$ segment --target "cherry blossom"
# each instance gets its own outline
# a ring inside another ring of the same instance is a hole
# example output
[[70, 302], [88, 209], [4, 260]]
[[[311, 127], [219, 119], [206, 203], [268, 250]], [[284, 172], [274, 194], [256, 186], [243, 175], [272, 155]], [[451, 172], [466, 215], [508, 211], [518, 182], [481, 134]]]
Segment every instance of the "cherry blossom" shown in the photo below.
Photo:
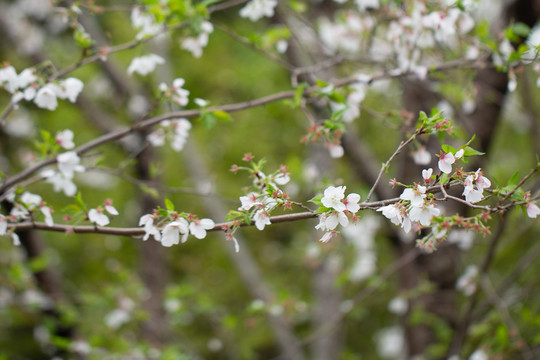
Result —
[[168, 224], [166, 226], [162, 231], [161, 244], [166, 247], [169, 247], [173, 245], [179, 244], [180, 240], [180, 234], [182, 234], [181, 242], [184, 243], [187, 239], [189, 231], [188, 224], [187, 220], [183, 219], [184, 218], [179, 218], [179, 219]]
[[18, 78], [17, 75], [15, 68], [12, 66], [8, 66], [0, 69], [0, 83], [4, 88], [6, 90], [11, 93], [15, 92], [18, 86], [17, 85]]
[[151, 214], [146, 214], [142, 216], [141, 217], [139, 221], [139, 226], [144, 226], [145, 234], [143, 237], [143, 241], [145, 241], [151, 236], [153, 236], [155, 240], [160, 241], [161, 239], [161, 234], [159, 230], [154, 225], [154, 216]]
[[379, 2], [379, 0], [355, 0], [357, 6], [359, 11], [364, 11], [368, 9], [378, 9], [380, 5]]
[[332, 158], [339, 158], [343, 157], [344, 153], [344, 149], [341, 145], [337, 144], [333, 144], [329, 143], [328, 146], [329, 153]]
[[3, 215], [0, 214], [0, 236], [5, 235], [7, 232], [7, 227], [8, 223], [7, 218]]
[[457, 280], [456, 285], [456, 289], [462, 291], [465, 296], [471, 296], [476, 290], [476, 280], [475, 280], [478, 275], [478, 271], [477, 267], [473, 265], [469, 265], [466, 269], [463, 275]]
[[183, 148], [188, 138], [191, 127], [191, 123], [186, 119], [181, 118], [183, 119], [173, 120], [171, 124], [174, 130], [171, 143], [171, 147], [176, 151], [181, 151]]
[[256, 193], [252, 192], [240, 197], [241, 204], [242, 204], [239, 210], [249, 210], [254, 206], [258, 204], [261, 204], [261, 202], [257, 200], [260, 195]]
[[330, 185], [324, 192], [323, 197], [321, 201], [324, 206], [328, 208], [332, 208], [340, 212], [346, 210], [346, 206], [342, 201], [345, 196], [344, 194], [346, 187], [342, 186], [335, 187]]
[[99, 226], [105, 226], [109, 224], [110, 222], [108, 217], [104, 214], [103, 215], [103, 210], [100, 208], [96, 209], [90, 209], [88, 213], [88, 217], [89, 221]]
[[172, 100], [181, 106], [185, 106], [188, 104], [189, 100], [188, 96], [190, 92], [187, 90], [181, 87], [185, 84], [185, 80], [182, 78], [178, 78], [174, 80], [172, 85], [171, 90], [173, 93]]
[[145, 56], [134, 58], [127, 69], [127, 73], [131, 76], [134, 72], [139, 74], [144, 76], [154, 71], [158, 64], [164, 64], [165, 60], [161, 57], [154, 54], [150, 54]]
[[537, 203], [528, 203], [526, 206], [526, 208], [527, 216], [531, 218], [536, 218], [540, 213], [540, 208], [535, 204]]
[[319, 224], [315, 226], [315, 229], [325, 231], [333, 230], [340, 224], [345, 227], [349, 225], [349, 220], [347, 216], [342, 212], [335, 211], [328, 213], [324, 213], [319, 216]]
[[358, 203], [362, 197], [358, 194], [354, 193], [350, 193], [343, 201], [345, 205], [347, 210], [352, 213], [357, 213], [355, 212], [359, 211], [360, 207]]
[[428, 204], [424, 203], [421, 207], [414, 206], [410, 209], [409, 214], [409, 218], [411, 221], [418, 222], [424, 226], [430, 226], [431, 220], [434, 216], [440, 216], [440, 210], [433, 205], [435, 204]]
[[56, 109], [58, 105], [57, 99], [57, 95], [53, 84], [47, 84], [40, 88], [35, 95], [34, 102], [38, 107], [47, 109], [52, 111]]
[[410, 205], [414, 207], [422, 207], [424, 204], [424, 200], [426, 197], [426, 186], [416, 185], [414, 189], [412, 188], [406, 188], [400, 196], [401, 199], [410, 201]]
[[331, 232], [327, 232], [321, 237], [320, 242], [325, 243], [329, 242], [330, 241], [337, 236], [337, 233], [334, 231], [329, 231]]
[[131, 14], [131, 21], [133, 26], [139, 30], [138, 34], [136, 35], [136, 39], [139, 40], [144, 38], [148, 36], [152, 36], [158, 33], [162, 28], [162, 24], [157, 24], [154, 16], [152, 15], [143, 13], [139, 7], [134, 7]]
[[425, 147], [420, 147], [417, 151], [413, 153], [413, 159], [416, 165], [428, 165], [431, 161], [431, 154], [427, 151]]
[[75, 146], [73, 139], [74, 135], [72, 131], [68, 129], [67, 129], [57, 133], [55, 139], [56, 139], [56, 143], [59, 144], [62, 148], [67, 149], [73, 149]]
[[257, 229], [262, 231], [264, 229], [265, 225], [269, 225], [271, 224], [270, 217], [269, 213], [263, 209], [261, 209], [256, 212], [253, 218], [254, 221], [255, 219], [255, 225]]
[[47, 182], [52, 184], [55, 192], [63, 191], [66, 196], [71, 197], [75, 195], [77, 191], [77, 186], [73, 183], [72, 178], [67, 176], [61, 172], [57, 172], [53, 170], [45, 170], [41, 175], [45, 178]]
[[215, 225], [214, 221], [210, 219], [204, 218], [205, 219], [196, 220], [192, 221], [189, 225], [189, 229], [191, 234], [195, 236], [196, 238], [201, 239], [205, 238], [208, 230], [212, 229]]
[[433, 169], [431, 168], [427, 169], [426, 171], [426, 169], [422, 170], [422, 176], [425, 182], [428, 183], [429, 183], [430, 180], [433, 173]]
[[182, 49], [186, 50], [192, 53], [195, 58], [200, 58], [203, 52], [203, 48], [208, 44], [209, 36], [214, 30], [213, 26], [209, 21], [204, 21], [201, 25], [201, 30], [197, 37], [188, 37], [181, 40], [181, 45]]
[[388, 205], [375, 210], [382, 212], [383, 216], [384, 216], [390, 220], [393, 224], [397, 225], [401, 225], [403, 220], [403, 215], [402, 217], [401, 210], [395, 205]]
[[482, 175], [481, 169], [478, 169], [474, 175], [468, 175], [464, 182], [464, 190], [463, 194], [468, 202], [473, 203], [480, 202], [483, 198], [483, 190], [491, 186], [491, 181]]
[[270, 17], [274, 16], [274, 10], [278, 3], [278, 0], [251, 0], [240, 10], [239, 15], [244, 18], [248, 18], [252, 21], [256, 21], [263, 17]]
[[456, 160], [455, 159], [454, 155], [451, 153], [444, 153], [439, 156], [438, 168], [439, 166], [440, 171], [441, 171], [446, 174], [450, 174], [452, 171], [452, 164], [454, 164]]
[[58, 155], [57, 157], [58, 167], [59, 171], [67, 178], [72, 179], [75, 172], [84, 172], [85, 168], [80, 164], [80, 159], [76, 152], [70, 151], [71, 152], [66, 152]]
[[74, 103], [80, 93], [83, 89], [84, 85], [82, 81], [78, 79], [70, 77], [60, 82], [55, 88], [57, 96], [62, 99], [68, 99], [70, 102]]

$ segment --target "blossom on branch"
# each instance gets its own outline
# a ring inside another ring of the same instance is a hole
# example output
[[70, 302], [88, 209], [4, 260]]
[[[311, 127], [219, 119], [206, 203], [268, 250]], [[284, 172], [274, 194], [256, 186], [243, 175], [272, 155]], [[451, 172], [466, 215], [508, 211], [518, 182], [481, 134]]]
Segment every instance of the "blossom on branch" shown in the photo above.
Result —
[[278, 0], [251, 0], [240, 10], [239, 15], [244, 18], [248, 18], [254, 22], [264, 17], [270, 17], [274, 16], [274, 10], [278, 3]]
[[150, 54], [145, 56], [134, 58], [127, 69], [127, 73], [130, 75], [137, 73], [144, 76], [154, 71], [158, 64], [164, 64], [165, 60], [161, 57], [154, 54]]
[[179, 218], [179, 219], [170, 223], [166, 225], [162, 232], [161, 240], [161, 244], [166, 247], [169, 247], [180, 243], [180, 235], [182, 235], [181, 242], [184, 243], [187, 239], [189, 231], [189, 225], [187, 221], [183, 218]]

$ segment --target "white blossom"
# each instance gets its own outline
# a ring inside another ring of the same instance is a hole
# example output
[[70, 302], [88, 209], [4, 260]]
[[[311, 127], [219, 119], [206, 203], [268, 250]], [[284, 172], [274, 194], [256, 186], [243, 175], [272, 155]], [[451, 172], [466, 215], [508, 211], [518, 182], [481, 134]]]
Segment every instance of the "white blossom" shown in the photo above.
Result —
[[133, 26], [139, 31], [135, 38], [138, 40], [142, 39], [148, 36], [152, 36], [158, 34], [162, 28], [161, 24], [157, 24], [154, 16], [150, 14], [143, 13], [139, 7], [134, 7], [131, 14], [131, 21]]
[[344, 153], [344, 148], [339, 144], [329, 144], [328, 147], [330, 157], [335, 158], [339, 158], [343, 157]]
[[206, 219], [195, 220], [189, 224], [189, 229], [191, 234], [195, 236], [196, 238], [201, 239], [205, 238], [208, 230], [212, 229], [215, 225], [214, 221], [210, 219], [204, 218]]
[[85, 168], [80, 164], [80, 159], [76, 152], [71, 151], [62, 153], [57, 156], [58, 169], [66, 178], [71, 179], [73, 178], [75, 172], [84, 172]]
[[424, 199], [426, 198], [426, 187], [418, 185], [413, 189], [414, 188], [406, 188], [400, 196], [401, 199], [410, 201], [410, 205], [413, 207], [422, 207], [424, 203]]
[[83, 90], [84, 86], [83, 82], [79, 79], [70, 77], [60, 82], [55, 88], [57, 96], [62, 99], [68, 99], [70, 102], [74, 103], [82, 90]]
[[403, 315], [407, 312], [409, 305], [408, 301], [402, 297], [396, 297], [391, 300], [388, 305], [388, 310], [393, 313], [397, 315]]
[[262, 209], [263, 210], [258, 210], [255, 214], [253, 218], [255, 221], [255, 225], [257, 229], [262, 231], [264, 229], [265, 225], [269, 225], [271, 224], [270, 217], [268, 212]]
[[161, 234], [157, 228], [154, 224], [154, 218], [152, 214], [146, 214], [142, 216], [141, 217], [139, 221], [139, 226], [144, 226], [145, 234], [143, 237], [143, 241], [145, 241], [151, 236], [153, 236], [155, 240], [160, 241], [161, 239]]
[[239, 13], [241, 17], [250, 19], [252, 21], [256, 21], [263, 17], [272, 17], [274, 14], [274, 10], [278, 3], [278, 0], [251, 0], [241, 9]]
[[425, 147], [420, 147], [417, 151], [413, 153], [413, 159], [416, 165], [428, 165], [431, 161], [431, 154], [427, 151]]
[[457, 280], [456, 285], [456, 289], [461, 291], [467, 296], [471, 296], [476, 290], [477, 285], [476, 284], [476, 278], [478, 275], [478, 271], [477, 267], [473, 265], [469, 265], [466, 269], [462, 276]]
[[540, 213], [540, 208], [535, 204], [537, 203], [528, 203], [526, 207], [527, 216], [531, 218], [536, 218]]
[[346, 206], [342, 201], [345, 196], [344, 194], [346, 187], [342, 186], [335, 187], [330, 185], [324, 192], [323, 197], [321, 201], [324, 206], [328, 208], [332, 208], [340, 212], [346, 210]]
[[376, 211], [380, 211], [386, 218], [390, 219], [393, 224], [397, 225], [401, 225], [401, 224], [403, 220], [400, 209], [395, 205], [387, 205], [376, 210]]
[[52, 111], [56, 109], [58, 105], [57, 96], [54, 85], [49, 83], [39, 89], [35, 95], [34, 102], [38, 107], [47, 109]]
[[145, 56], [134, 58], [127, 69], [127, 74], [131, 75], [135, 72], [140, 74], [140, 75], [144, 76], [154, 71], [158, 64], [164, 64], [165, 60], [161, 57], [154, 54], [150, 54]]
[[67, 177], [65, 174], [51, 170], [47, 170], [42, 173], [42, 175], [46, 180], [47, 182], [52, 184], [55, 192], [63, 191], [66, 196], [71, 197], [75, 195], [77, 191], [77, 186], [73, 182], [71, 177]]
[[67, 149], [71, 149], [75, 147], [73, 140], [74, 135], [72, 131], [68, 129], [67, 129], [57, 133], [55, 139], [56, 139], [56, 143], [60, 145], [62, 148]]
[[103, 213], [101, 209], [90, 209], [88, 213], [88, 217], [89, 221], [99, 226], [105, 226], [109, 224], [109, 218], [104, 214]]
[[173, 245], [179, 244], [180, 240], [180, 235], [182, 234], [181, 242], [184, 243], [187, 239], [189, 231], [188, 224], [187, 220], [183, 219], [184, 218], [179, 218], [179, 219], [168, 224], [166, 226], [162, 231], [161, 244], [166, 247], [169, 247]]

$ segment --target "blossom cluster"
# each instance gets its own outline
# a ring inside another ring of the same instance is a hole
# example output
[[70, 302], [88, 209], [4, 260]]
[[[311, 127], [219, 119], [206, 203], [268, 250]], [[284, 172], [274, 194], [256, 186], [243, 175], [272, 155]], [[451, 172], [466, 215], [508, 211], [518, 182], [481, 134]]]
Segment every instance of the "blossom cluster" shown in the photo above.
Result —
[[105, 211], [111, 215], [120, 215], [116, 208], [112, 204], [112, 200], [108, 199], [104, 203], [102, 207], [93, 208], [89, 210], [87, 216], [89, 221], [99, 226], [104, 226], [109, 225], [110, 221], [108, 217], [105, 213]]
[[[60, 154], [56, 157], [58, 170], [49, 169], [42, 172], [41, 175], [47, 182], [52, 184], [55, 192], [59, 192], [61, 191], [67, 196], [74, 196], [77, 191], [77, 187], [73, 181], [75, 173], [85, 172], [85, 167], [80, 164], [80, 158], [76, 152], [72, 151], [68, 151]], [[72, 137], [70, 133], [63, 132], [57, 136], [57, 140], [64, 146], [71, 146], [70, 142]]]
[[191, 127], [191, 123], [187, 119], [182, 118], [168, 121], [164, 121], [160, 123], [160, 128], [154, 131], [147, 136], [147, 140], [155, 147], [160, 147], [164, 145], [167, 138], [168, 138], [171, 146], [174, 150], [178, 152], [182, 150], [188, 138]]
[[30, 220], [34, 218], [34, 213], [38, 210], [43, 215], [45, 223], [49, 226], [54, 225], [52, 214], [53, 212], [51, 208], [43, 201], [41, 196], [26, 191], [19, 196], [16, 196], [14, 192], [10, 193], [6, 200], [10, 202], [13, 206], [10, 212], [9, 216], [7, 216], [0, 214], [0, 236], [10, 234], [15, 245], [19, 245], [20, 243], [18, 235], [13, 231], [8, 232], [8, 223], [17, 223], [26, 220]]
[[241, 17], [250, 19], [250, 20], [255, 22], [264, 17], [270, 17], [274, 16], [274, 12], [275, 8], [278, 4], [278, 0], [251, 0], [240, 10], [239, 14]]
[[277, 186], [286, 185], [290, 180], [289, 174], [283, 169], [275, 174], [267, 176], [261, 171], [254, 172], [254, 186], [259, 190], [240, 197], [241, 205], [238, 210], [249, 213], [254, 221], [255, 225], [258, 230], [263, 230], [265, 226], [271, 224], [270, 217], [270, 212], [279, 205], [286, 203], [287, 195]]
[[196, 37], [186, 37], [181, 40], [181, 48], [190, 52], [195, 58], [199, 58], [202, 56], [203, 50], [207, 45], [209, 40], [209, 36], [214, 30], [213, 26], [209, 21], [204, 21], [200, 26], [200, 31]]
[[67, 99], [74, 104], [79, 94], [83, 89], [84, 85], [81, 80], [72, 77], [56, 82], [49, 82], [40, 86], [41, 81], [36, 74], [34, 69], [29, 68], [24, 70], [18, 75], [12, 66], [7, 66], [0, 69], [0, 84], [4, 89], [12, 94], [12, 103], [16, 105], [22, 100], [33, 101], [38, 107], [50, 110], [55, 110], [59, 104], [56, 98]]
[[[189, 233], [199, 239], [205, 238], [208, 230], [212, 229], [215, 225], [214, 221], [207, 218], [199, 219], [195, 216], [191, 214], [178, 214], [172, 211], [164, 211], [167, 215], [165, 220], [160, 220], [160, 211], [159, 210], [151, 214], [142, 215], [139, 221], [139, 225], [144, 227], [145, 234], [142, 240], [146, 240], [151, 236], [165, 247], [170, 247], [177, 244], [186, 242]], [[161, 229], [159, 228], [163, 225], [166, 225]], [[173, 220], [168, 222], [168, 220]]]
[[[338, 224], [346, 228], [351, 223], [358, 221], [358, 219], [355, 214], [360, 210], [360, 206], [358, 203], [361, 198], [359, 194], [351, 193], [345, 197], [346, 186], [330, 186], [324, 190], [323, 197], [320, 197], [320, 210], [324, 211], [319, 216], [319, 224], [315, 226], [315, 228], [326, 232], [320, 240], [322, 242], [327, 242], [337, 234], [336, 228]], [[317, 204], [319, 200], [315, 198], [311, 200]]]

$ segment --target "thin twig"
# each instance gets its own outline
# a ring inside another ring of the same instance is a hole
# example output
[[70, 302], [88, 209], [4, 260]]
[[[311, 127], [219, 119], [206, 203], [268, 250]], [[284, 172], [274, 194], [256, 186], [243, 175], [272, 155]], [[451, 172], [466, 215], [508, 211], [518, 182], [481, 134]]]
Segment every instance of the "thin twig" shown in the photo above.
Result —
[[406, 141], [402, 141], [396, 150], [382, 167], [379, 173], [375, 182], [372, 186], [366, 198], [365, 202], [368, 202], [371, 198], [375, 189], [379, 183], [382, 176], [390, 164], [399, 153], [410, 143], [419, 135], [425, 132], [425, 128], [421, 128], [416, 130], [414, 134], [408, 139]]

